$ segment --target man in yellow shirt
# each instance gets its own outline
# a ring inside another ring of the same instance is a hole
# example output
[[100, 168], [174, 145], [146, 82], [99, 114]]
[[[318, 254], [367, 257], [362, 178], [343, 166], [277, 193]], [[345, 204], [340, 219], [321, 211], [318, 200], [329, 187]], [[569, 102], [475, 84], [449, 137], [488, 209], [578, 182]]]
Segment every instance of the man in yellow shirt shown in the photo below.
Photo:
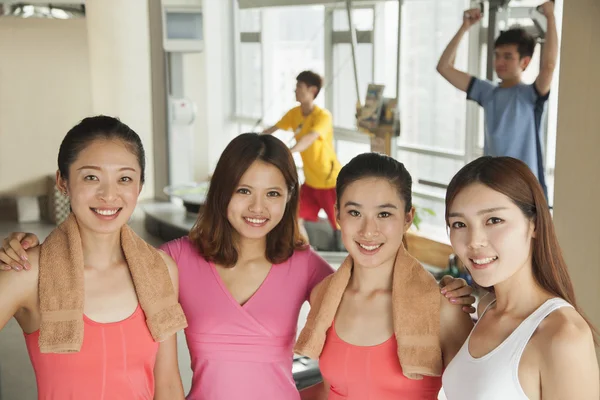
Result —
[[303, 220], [317, 222], [320, 209], [324, 210], [334, 231], [336, 247], [339, 242], [339, 234], [334, 207], [336, 202], [335, 185], [341, 166], [334, 151], [332, 117], [330, 112], [315, 105], [314, 101], [322, 88], [322, 78], [317, 74], [311, 71], [303, 71], [298, 75], [295, 93], [296, 100], [301, 104], [286, 113], [276, 125], [265, 130], [262, 134], [271, 134], [280, 129], [285, 130], [292, 130], [295, 134], [296, 144], [289, 150], [300, 153], [303, 163], [305, 181], [300, 190], [300, 202], [299, 221], [302, 234], [308, 239], [303, 223]]

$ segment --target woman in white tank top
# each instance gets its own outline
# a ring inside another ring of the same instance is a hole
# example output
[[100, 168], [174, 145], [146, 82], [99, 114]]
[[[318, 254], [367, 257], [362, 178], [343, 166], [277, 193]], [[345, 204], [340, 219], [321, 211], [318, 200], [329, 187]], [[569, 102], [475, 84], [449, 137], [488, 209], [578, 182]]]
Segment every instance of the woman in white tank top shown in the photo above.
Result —
[[451, 181], [446, 196], [446, 218], [454, 250], [479, 285], [491, 289], [492, 293], [482, 298], [479, 308], [480, 319], [461, 349], [444, 372], [443, 387], [447, 400], [519, 400], [523, 399], [598, 400], [600, 396], [599, 370], [594, 347], [594, 329], [581, 314], [576, 304], [573, 289], [555, 233], [549, 209], [541, 187], [533, 174], [524, 162], [508, 157], [482, 157], [465, 166]]

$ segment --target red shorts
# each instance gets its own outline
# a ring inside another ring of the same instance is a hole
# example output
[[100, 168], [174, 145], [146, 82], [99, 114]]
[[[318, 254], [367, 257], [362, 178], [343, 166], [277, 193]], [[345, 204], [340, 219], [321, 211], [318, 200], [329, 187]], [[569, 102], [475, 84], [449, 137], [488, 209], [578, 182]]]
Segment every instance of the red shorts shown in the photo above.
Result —
[[335, 188], [323, 189], [318, 189], [302, 184], [300, 191], [300, 196], [299, 215], [300, 219], [313, 222], [318, 221], [318, 213], [322, 208], [326, 213], [330, 224], [334, 230], [338, 230], [337, 225], [335, 212], [336, 196], [336, 192]]

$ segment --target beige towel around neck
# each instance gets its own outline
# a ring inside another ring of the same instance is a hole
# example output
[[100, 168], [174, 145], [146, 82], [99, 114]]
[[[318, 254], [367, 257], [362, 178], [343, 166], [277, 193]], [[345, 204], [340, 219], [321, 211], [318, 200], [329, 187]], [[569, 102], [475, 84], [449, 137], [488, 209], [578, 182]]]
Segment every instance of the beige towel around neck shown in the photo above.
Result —
[[[440, 301], [441, 297], [439, 287], [432, 275], [413, 257], [402, 246], [396, 256], [393, 275], [392, 299], [393, 303], [393, 322], [398, 351], [398, 356], [404, 375], [411, 379], [420, 379], [424, 376], [441, 376], [443, 368], [442, 352], [440, 342]], [[352, 273], [353, 261], [349, 255], [338, 270], [326, 278], [314, 288], [313, 299], [307, 322], [298, 339], [294, 349], [295, 353], [317, 359], [320, 355], [324, 346], [327, 332], [332, 324]]]
[[[83, 341], [84, 325], [83, 321], [84, 299], [84, 257], [78, 224], [75, 216], [71, 214], [64, 222], [49, 235], [40, 248], [39, 273], [39, 294], [41, 317], [40, 334], [38, 344], [42, 353], [67, 353], [80, 351]], [[159, 252], [136, 235], [130, 227], [126, 225], [121, 228], [121, 245], [132, 276], [139, 303], [146, 316], [146, 322], [154, 341], [161, 342], [188, 325], [186, 319], [176, 296], [167, 267]]]

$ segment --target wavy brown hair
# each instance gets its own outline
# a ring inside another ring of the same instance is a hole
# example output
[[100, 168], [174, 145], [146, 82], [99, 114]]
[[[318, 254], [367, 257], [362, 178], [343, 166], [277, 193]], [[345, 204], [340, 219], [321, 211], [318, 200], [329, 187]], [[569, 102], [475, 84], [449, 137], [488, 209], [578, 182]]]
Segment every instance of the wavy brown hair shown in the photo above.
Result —
[[295, 250], [306, 248], [306, 243], [300, 235], [297, 218], [299, 201], [299, 187], [297, 170], [291, 153], [282, 141], [270, 135], [259, 135], [255, 133], [246, 133], [238, 136], [230, 142], [221, 155], [211, 179], [206, 201], [193, 228], [188, 236], [205, 259], [223, 266], [232, 267], [238, 261], [237, 234], [227, 218], [227, 208], [242, 176], [255, 161], [261, 161], [277, 167], [284, 177], [289, 193], [289, 198], [282, 219], [267, 235], [266, 258], [274, 264], [279, 264], [290, 258]]
[[546, 291], [569, 302], [584, 318], [591, 328], [594, 335], [594, 341], [597, 343], [598, 331], [584, 315], [577, 304], [571, 279], [555, 231], [549, 208], [543, 190], [536, 177], [525, 163], [517, 159], [509, 157], [494, 157], [486, 156], [477, 159], [463, 167], [452, 179], [447, 190], [445, 218], [449, 228], [449, 212], [453, 202], [460, 191], [472, 184], [479, 183], [507, 196], [521, 210], [525, 217], [534, 222], [536, 235], [533, 241], [533, 251], [532, 264], [534, 279]]

